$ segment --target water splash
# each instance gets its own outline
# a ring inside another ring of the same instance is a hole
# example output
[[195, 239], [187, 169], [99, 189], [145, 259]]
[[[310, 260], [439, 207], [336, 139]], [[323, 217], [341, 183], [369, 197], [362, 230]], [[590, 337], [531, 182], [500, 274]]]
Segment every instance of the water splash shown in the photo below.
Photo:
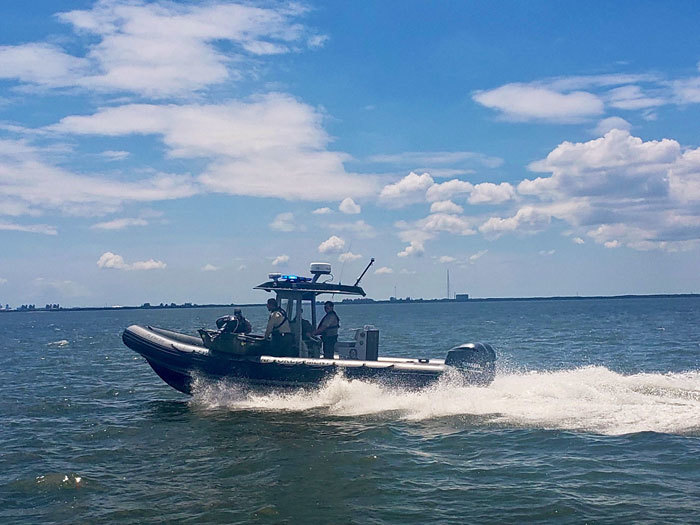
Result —
[[478, 416], [479, 424], [513, 427], [572, 430], [617, 435], [647, 431], [663, 433], [696, 435], [700, 433], [700, 372], [622, 375], [599, 365], [575, 369], [551, 372], [506, 373], [498, 375], [492, 385], [487, 388], [464, 385], [456, 377], [446, 377], [432, 387], [417, 391], [398, 389], [336, 376], [316, 389], [285, 392], [257, 392], [223, 382], [213, 383], [198, 381], [192, 403], [199, 408], [214, 409], [306, 412], [319, 410], [333, 416], [352, 417], [382, 414], [386, 417], [414, 421], [457, 416]]

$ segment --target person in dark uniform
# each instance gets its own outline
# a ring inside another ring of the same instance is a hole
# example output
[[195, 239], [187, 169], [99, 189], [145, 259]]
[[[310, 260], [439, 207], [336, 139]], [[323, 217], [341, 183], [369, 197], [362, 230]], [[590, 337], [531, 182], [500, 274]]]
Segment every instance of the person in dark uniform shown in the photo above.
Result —
[[276, 299], [270, 298], [267, 302], [267, 308], [270, 314], [265, 334], [265, 339], [270, 339], [270, 345], [271, 355], [276, 356], [295, 356], [293, 336], [291, 332], [291, 327], [286, 313], [277, 303]]
[[227, 315], [221, 317], [216, 320], [216, 326], [224, 333], [238, 333], [247, 334], [252, 331], [252, 325], [242, 314], [241, 309], [234, 309], [234, 313], [233, 317]]
[[320, 335], [323, 346], [323, 357], [326, 359], [334, 359], [334, 350], [338, 337], [338, 329], [340, 325], [340, 321], [338, 316], [334, 309], [334, 303], [330, 301], [326, 301], [324, 304], [325, 315], [319, 324], [317, 329], [313, 333], [313, 335]]

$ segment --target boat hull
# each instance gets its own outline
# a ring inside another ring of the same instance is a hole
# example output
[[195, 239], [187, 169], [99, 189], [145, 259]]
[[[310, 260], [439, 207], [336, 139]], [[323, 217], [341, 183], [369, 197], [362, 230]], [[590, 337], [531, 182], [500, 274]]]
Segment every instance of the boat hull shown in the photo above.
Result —
[[342, 373], [346, 378], [380, 382], [394, 386], [421, 388], [433, 383], [446, 373], [458, 371], [461, 379], [470, 384], [488, 385], [494, 378], [494, 367], [471, 363], [467, 366], [453, 367], [440, 360], [389, 358], [381, 358], [377, 361], [280, 357], [265, 355], [238, 355], [210, 350], [197, 338], [157, 328], [134, 325], [125, 330], [122, 337], [127, 346], [144, 357], [156, 373], [170, 386], [183, 393], [192, 394], [196, 379], [215, 381], [225, 380], [255, 386], [290, 387], [317, 386], [335, 374]]

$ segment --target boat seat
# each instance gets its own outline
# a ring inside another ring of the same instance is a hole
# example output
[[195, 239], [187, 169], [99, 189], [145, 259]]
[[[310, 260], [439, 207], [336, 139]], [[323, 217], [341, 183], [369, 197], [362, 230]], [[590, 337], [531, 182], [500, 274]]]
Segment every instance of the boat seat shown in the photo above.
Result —
[[214, 330], [200, 329], [198, 331], [206, 348], [214, 352], [239, 355], [263, 355], [267, 350], [269, 343], [263, 336], [259, 335], [230, 333]]

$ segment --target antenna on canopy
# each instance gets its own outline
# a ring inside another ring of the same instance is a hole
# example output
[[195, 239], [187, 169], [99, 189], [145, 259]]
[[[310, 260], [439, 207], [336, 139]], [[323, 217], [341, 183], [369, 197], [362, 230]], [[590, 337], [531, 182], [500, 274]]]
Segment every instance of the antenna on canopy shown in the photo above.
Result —
[[373, 259], [372, 257], [369, 263], [362, 273], [358, 278], [353, 286], [358, 286], [359, 283], [364, 276], [365, 274], [371, 266], [375, 261], [374, 257]]

